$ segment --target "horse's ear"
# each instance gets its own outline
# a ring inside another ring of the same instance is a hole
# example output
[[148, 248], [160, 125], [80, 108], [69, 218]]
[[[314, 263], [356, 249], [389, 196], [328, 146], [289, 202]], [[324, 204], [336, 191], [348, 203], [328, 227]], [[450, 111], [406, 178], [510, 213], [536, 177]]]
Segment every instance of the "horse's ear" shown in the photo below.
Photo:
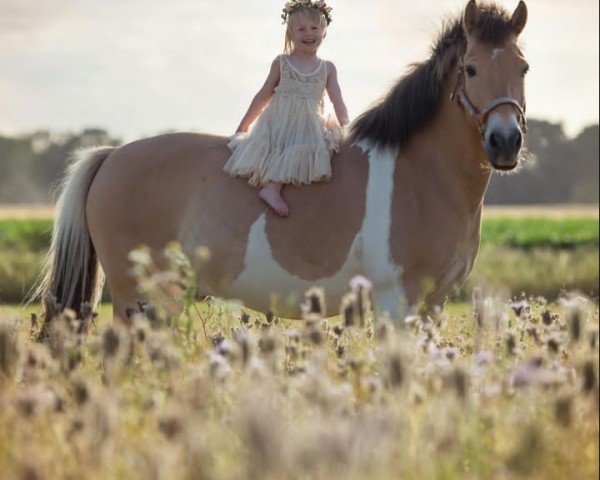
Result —
[[470, 0], [465, 9], [463, 17], [463, 27], [466, 34], [469, 35], [477, 25], [479, 14], [477, 5], [475, 0]]
[[521, 0], [518, 5], [513, 14], [511, 18], [511, 22], [514, 31], [517, 36], [522, 32], [526, 24], [528, 12], [527, 11], [527, 7], [524, 1]]

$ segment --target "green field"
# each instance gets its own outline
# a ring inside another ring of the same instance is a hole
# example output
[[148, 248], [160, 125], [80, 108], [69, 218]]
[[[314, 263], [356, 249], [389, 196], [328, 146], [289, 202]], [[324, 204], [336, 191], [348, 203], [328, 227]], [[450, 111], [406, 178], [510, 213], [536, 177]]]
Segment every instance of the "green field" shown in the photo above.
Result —
[[[492, 289], [501, 289], [509, 296], [525, 293], [555, 298], [564, 290], [576, 289], [597, 298], [599, 292], [598, 255], [599, 235], [598, 218], [594, 216], [541, 216], [523, 217], [512, 214], [505, 216], [494, 215], [484, 219], [482, 227], [482, 245], [473, 271], [465, 287], [457, 294], [457, 298], [468, 299], [474, 285], [484, 285]], [[31, 219], [0, 219], [0, 303], [18, 303], [25, 297], [36, 277], [50, 240], [52, 224], [51, 219], [35, 218]]]
[[482, 226], [482, 244], [487, 244], [528, 249], [540, 247], [549, 247], [563, 249], [570, 249], [582, 246], [599, 246], [599, 224], [597, 219], [589, 218], [565, 218], [561, 219], [538, 217], [528, 218], [492, 218], [484, 220]]
[[[554, 218], [548, 217], [529, 217], [525, 218], [511, 217], [494, 217], [484, 219], [482, 226], [482, 243], [512, 247], [527, 248], [538, 247], [575, 248], [579, 246], [599, 246], [599, 223], [597, 218], [589, 217]], [[33, 251], [45, 250], [49, 243], [52, 226], [52, 219], [0, 219], [0, 252], [6, 249], [17, 249]]]

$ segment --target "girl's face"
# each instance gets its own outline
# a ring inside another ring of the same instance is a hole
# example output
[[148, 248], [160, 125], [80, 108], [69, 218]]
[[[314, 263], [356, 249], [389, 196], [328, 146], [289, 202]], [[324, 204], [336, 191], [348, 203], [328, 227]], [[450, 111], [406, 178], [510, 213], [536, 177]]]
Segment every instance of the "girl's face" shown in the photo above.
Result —
[[294, 51], [307, 54], [316, 53], [326, 35], [326, 30], [322, 25], [320, 21], [303, 12], [298, 12], [291, 20], [291, 39]]

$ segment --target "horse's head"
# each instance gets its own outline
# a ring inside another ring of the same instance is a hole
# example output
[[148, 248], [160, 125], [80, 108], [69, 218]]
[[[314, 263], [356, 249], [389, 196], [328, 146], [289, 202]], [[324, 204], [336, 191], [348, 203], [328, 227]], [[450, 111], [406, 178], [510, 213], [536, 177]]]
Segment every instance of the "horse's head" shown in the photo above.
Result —
[[482, 15], [475, 1], [471, 0], [466, 7], [463, 18], [463, 27], [467, 41], [464, 54], [459, 61], [457, 82], [453, 94], [476, 121], [481, 132], [483, 145], [492, 166], [499, 170], [513, 170], [517, 165], [526, 129], [524, 80], [528, 65], [517, 43], [518, 36], [522, 31], [527, 21], [527, 6], [521, 1], [503, 30], [491, 28], [490, 23], [494, 22], [494, 15]]

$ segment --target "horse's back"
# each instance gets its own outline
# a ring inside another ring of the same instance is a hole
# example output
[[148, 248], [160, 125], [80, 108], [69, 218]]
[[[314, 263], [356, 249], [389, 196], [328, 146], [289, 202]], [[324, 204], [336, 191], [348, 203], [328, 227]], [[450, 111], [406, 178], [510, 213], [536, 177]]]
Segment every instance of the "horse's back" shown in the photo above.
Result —
[[[189, 235], [189, 229], [196, 231], [198, 226], [209, 235], [221, 234], [220, 241], [227, 243], [228, 232], [219, 229], [219, 225], [228, 225], [227, 212], [238, 210], [243, 214], [239, 217], [257, 218], [263, 208], [252, 189], [243, 180], [234, 180], [223, 174], [222, 167], [230, 154], [225, 137], [188, 133], [172, 133], [135, 141], [118, 148], [106, 159], [96, 175], [88, 193], [86, 211], [91, 237], [102, 264], [109, 269], [123, 270], [127, 253], [142, 243], [159, 252], [169, 242]], [[188, 224], [194, 216], [198, 217], [192, 226]], [[198, 243], [207, 245], [211, 242]]]

